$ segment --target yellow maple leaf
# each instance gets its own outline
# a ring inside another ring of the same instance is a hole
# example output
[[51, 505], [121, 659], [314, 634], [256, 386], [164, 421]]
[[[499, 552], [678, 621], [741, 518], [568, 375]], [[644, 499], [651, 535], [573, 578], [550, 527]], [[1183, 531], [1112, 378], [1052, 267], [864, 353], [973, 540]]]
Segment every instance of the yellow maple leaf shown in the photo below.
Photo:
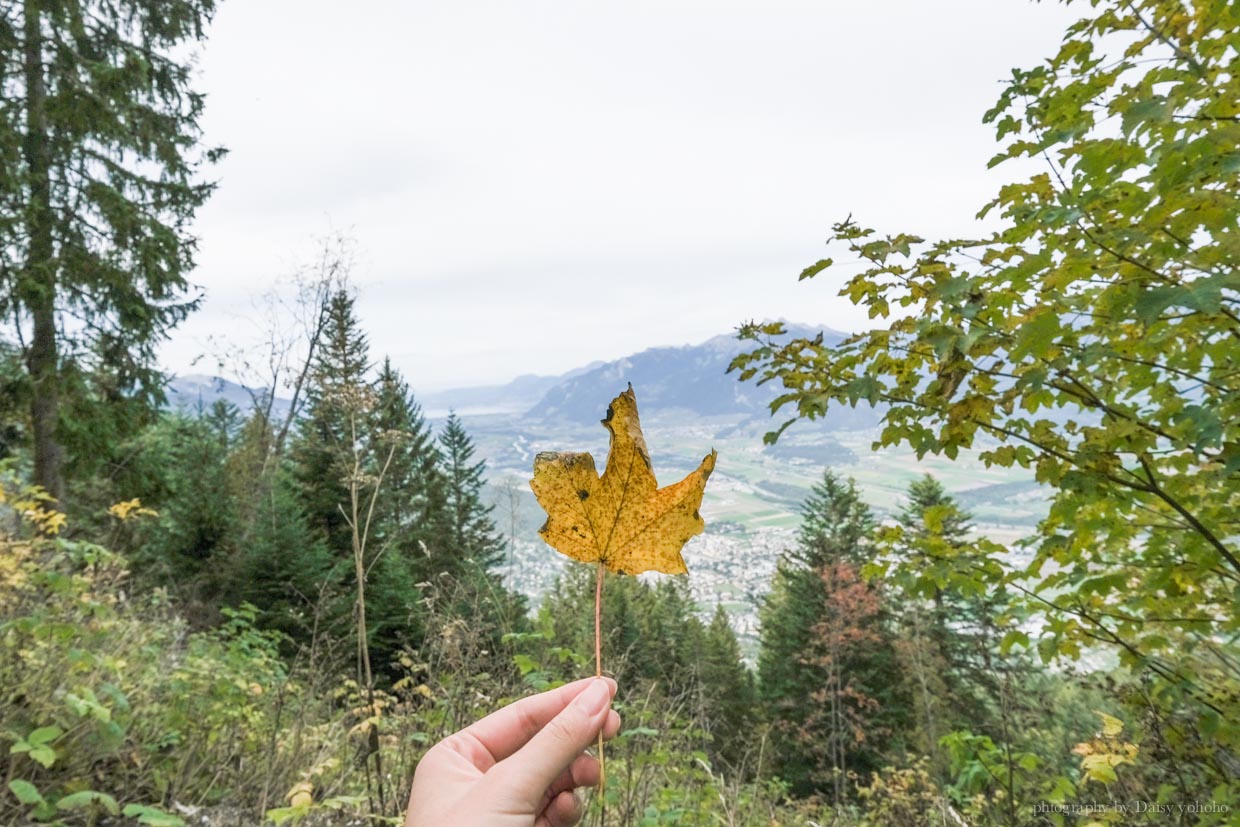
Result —
[[606, 468], [600, 477], [589, 453], [546, 452], [536, 455], [531, 488], [549, 517], [538, 533], [548, 544], [565, 555], [583, 562], [600, 562], [614, 573], [633, 574], [653, 570], [671, 574], [687, 573], [681, 550], [688, 540], [705, 529], [699, 510], [707, 480], [714, 467], [717, 455], [714, 450], [703, 459], [698, 468], [681, 481], [659, 490], [639, 421], [635, 395], [631, 386], [612, 401], [602, 422], [611, 435]]

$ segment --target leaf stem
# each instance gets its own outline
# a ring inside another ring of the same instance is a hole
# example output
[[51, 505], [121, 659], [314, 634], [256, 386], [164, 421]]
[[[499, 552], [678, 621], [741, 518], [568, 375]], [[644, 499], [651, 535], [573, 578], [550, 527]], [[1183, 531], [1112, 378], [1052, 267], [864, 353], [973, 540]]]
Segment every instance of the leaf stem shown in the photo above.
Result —
[[[601, 614], [602, 592], [605, 569], [604, 562], [600, 559], [598, 563], [597, 570], [595, 604], [595, 649], [596, 677], [602, 677], [601, 664]], [[598, 737], [598, 756], [600, 767], [600, 777], [598, 787], [600, 797], [604, 794], [605, 786], [605, 766], [603, 740], [603, 733], [601, 728]]]

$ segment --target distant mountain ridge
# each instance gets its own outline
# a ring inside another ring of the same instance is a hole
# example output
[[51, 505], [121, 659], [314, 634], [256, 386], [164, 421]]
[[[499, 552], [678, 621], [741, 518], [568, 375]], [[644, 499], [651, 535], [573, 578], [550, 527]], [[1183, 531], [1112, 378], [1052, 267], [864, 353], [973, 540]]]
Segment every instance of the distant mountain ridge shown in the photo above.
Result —
[[599, 367], [604, 362], [594, 362], [559, 375], [542, 375], [528, 374], [520, 376], [505, 384], [446, 389], [415, 394], [427, 415], [445, 414], [449, 410], [455, 410], [458, 414], [483, 413], [523, 413], [538, 403], [548, 390], [565, 380]]
[[[168, 407], [187, 413], [199, 413], [207, 410], [220, 400], [233, 405], [244, 412], [250, 411], [257, 399], [265, 398], [267, 391], [263, 389], [254, 389], [221, 377], [202, 374], [189, 374], [170, 378], [165, 388]], [[273, 415], [281, 418], [288, 410], [291, 401], [277, 396], [273, 406]]]
[[[696, 345], [651, 348], [564, 379], [548, 389], [540, 401], [526, 412], [528, 417], [549, 420], [562, 420], [582, 424], [597, 421], [600, 401], [609, 399], [629, 383], [635, 387], [644, 416], [667, 410], [687, 411], [704, 417], [741, 415], [766, 421], [770, 416], [769, 404], [783, 390], [773, 382], [760, 386], [753, 382], [739, 382], [737, 374], [727, 374], [727, 368], [737, 355], [752, 349], [754, 343], [739, 341], [734, 334], [724, 334]], [[871, 408], [842, 408], [832, 413], [830, 428], [841, 429], [868, 427], [878, 421], [879, 415]], [[787, 338], [813, 338], [821, 332], [824, 344], [837, 345], [848, 335], [828, 328], [786, 324]]]
[[[770, 418], [769, 405], [781, 389], [773, 383], [761, 387], [752, 382], [741, 382], [726, 370], [735, 356], [751, 348], [753, 343], [739, 341], [734, 334], [723, 334], [694, 345], [653, 347], [610, 362], [596, 362], [557, 376], [523, 375], [506, 384], [465, 388], [423, 393], [415, 391], [415, 397], [430, 418], [442, 418], [451, 409], [462, 415], [512, 414], [531, 419], [589, 424], [598, 421], [600, 405], [632, 382], [645, 416], [655, 416], [667, 410], [686, 411], [701, 417], [741, 417], [765, 420]], [[173, 376], [167, 387], [170, 407], [191, 412], [208, 408], [220, 398], [248, 412], [255, 397], [264, 393], [218, 377], [202, 375]], [[843, 430], [868, 427], [878, 421], [879, 414], [868, 407], [834, 409], [827, 429]], [[826, 344], [837, 344], [847, 335], [827, 328], [786, 323], [789, 338], [814, 338], [820, 331]], [[277, 397], [276, 406], [280, 413], [287, 410], [288, 401]]]

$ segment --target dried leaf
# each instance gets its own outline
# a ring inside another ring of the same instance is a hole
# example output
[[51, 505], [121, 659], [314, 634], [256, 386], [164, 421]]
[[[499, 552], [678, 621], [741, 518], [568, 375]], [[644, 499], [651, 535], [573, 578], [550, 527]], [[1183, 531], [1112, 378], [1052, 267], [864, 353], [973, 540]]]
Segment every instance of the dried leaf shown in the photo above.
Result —
[[705, 528], [699, 510], [707, 479], [714, 468], [717, 454], [712, 450], [689, 477], [659, 490], [639, 422], [635, 395], [631, 386], [612, 401], [603, 423], [611, 435], [607, 465], [601, 478], [589, 453], [549, 452], [537, 454], [531, 488], [549, 517], [538, 533], [548, 544], [569, 557], [584, 562], [602, 562], [611, 572], [633, 574], [651, 570], [672, 574], [688, 572], [680, 552], [686, 542]]

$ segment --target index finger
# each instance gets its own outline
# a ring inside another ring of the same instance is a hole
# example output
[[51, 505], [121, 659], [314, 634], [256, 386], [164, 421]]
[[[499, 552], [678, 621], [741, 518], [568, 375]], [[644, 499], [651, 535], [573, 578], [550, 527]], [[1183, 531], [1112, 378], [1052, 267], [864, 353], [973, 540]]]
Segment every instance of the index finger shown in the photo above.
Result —
[[[481, 747], [484, 755], [475, 754], [473, 758], [489, 758], [490, 764], [496, 763], [515, 753], [560, 712], [595, 678], [588, 677], [539, 694], [521, 699], [481, 719], [457, 733], [451, 740], [461, 739]], [[610, 685], [613, 697], [617, 688], [615, 680], [609, 677], [603, 677]], [[479, 766], [484, 772], [489, 766]]]

